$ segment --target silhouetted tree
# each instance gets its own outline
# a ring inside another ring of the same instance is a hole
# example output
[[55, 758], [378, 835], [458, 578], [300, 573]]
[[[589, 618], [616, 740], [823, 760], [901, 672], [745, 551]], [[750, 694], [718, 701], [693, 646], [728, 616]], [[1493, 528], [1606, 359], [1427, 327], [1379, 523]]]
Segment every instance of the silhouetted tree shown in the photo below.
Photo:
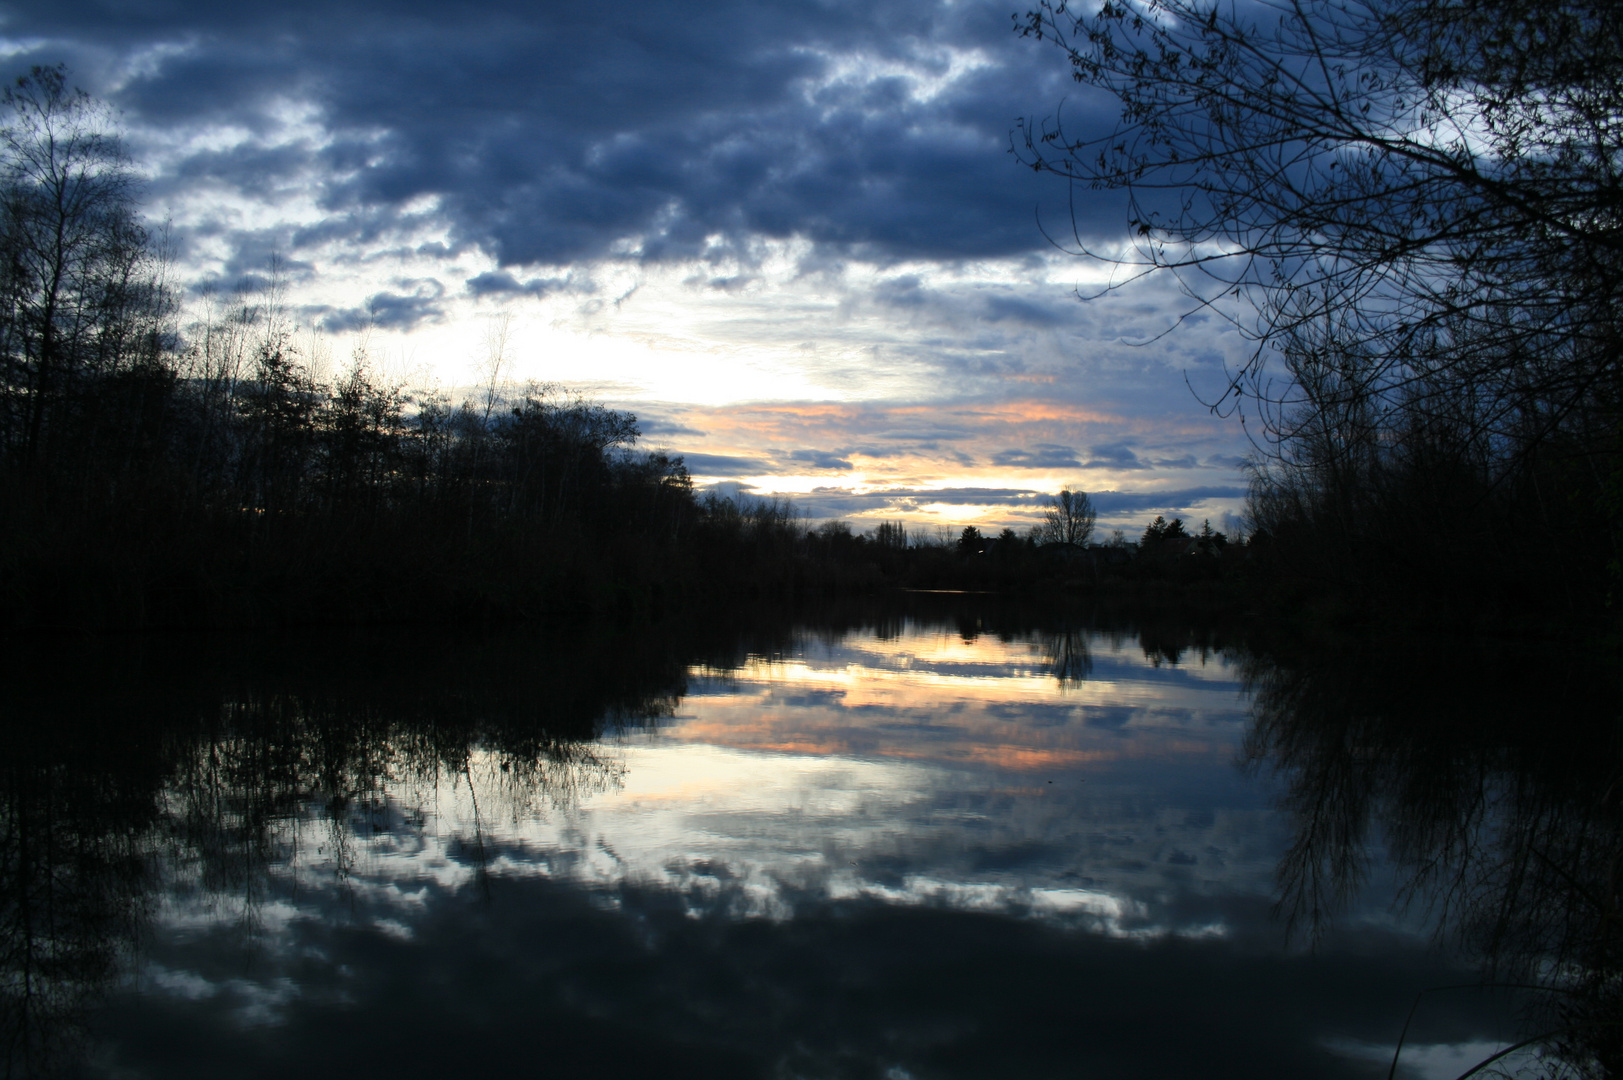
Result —
[[1181, 519], [1176, 517], [1169, 522], [1162, 516], [1158, 515], [1147, 527], [1140, 542], [1142, 547], [1155, 547], [1167, 541], [1187, 539], [1189, 536]]
[[1096, 511], [1086, 492], [1063, 489], [1058, 495], [1051, 498], [1042, 523], [1035, 534], [1041, 543], [1066, 543], [1080, 545], [1086, 544], [1091, 537], [1096, 519]]
[[[48, 453], [57, 426], [72, 425], [87, 408], [87, 380], [130, 371], [159, 348], [160, 290], [149, 255], [147, 236], [137, 220], [134, 173], [106, 107], [79, 90], [69, 90], [64, 68], [34, 67], [0, 95], [0, 445], [30, 463]], [[84, 430], [61, 432], [64, 449], [84, 450]]]
[[[1265, 346], [1334, 325], [1338, 353], [1348, 365], [1345, 391], [1397, 395], [1430, 382], [1468, 381], [1503, 408], [1528, 395], [1572, 403], [1617, 377], [1616, 313], [1623, 298], [1623, 217], [1618, 211], [1616, 168], [1623, 146], [1623, 15], [1613, 3], [1443, 0], [1317, 0], [1280, 7], [1225, 9], [1196, 0], [1116, 0], [1084, 9], [1044, 2], [1019, 22], [1022, 33], [1061, 44], [1076, 79], [1115, 95], [1123, 109], [1115, 131], [1078, 139], [1056, 124], [1022, 126], [1018, 146], [1029, 164], [1087, 185], [1127, 191], [1136, 269], [1173, 271], [1203, 306], [1237, 294], [1253, 303], [1257, 317], [1236, 323]], [[1261, 347], [1231, 383], [1230, 392], [1275, 397], [1263, 380]], [[1113, 248], [1097, 257], [1123, 262]]]
[[[1107, 290], [1156, 271], [1172, 273], [1200, 312], [1226, 318], [1256, 344], [1214, 404], [1262, 420], [1254, 513], [1285, 553], [1354, 584], [1398, 576], [1403, 595], [1458, 577], [1458, 591], [1483, 595], [1472, 582], [1521, 578], [1525, 593], [1567, 596], [1573, 609], [1602, 599], [1595, 582], [1610, 562], [1614, 590], [1623, 580], [1623, 235], [1617, 164], [1623, 160], [1623, 7], [1597, 0], [1547, 5], [1526, 0], [1316, 0], [1280, 6], [1223, 6], [1199, 0], [1115, 0], [1093, 7], [1044, 2], [1017, 22], [1021, 33], [1061, 45], [1074, 77], [1122, 103], [1115, 130], [1078, 135], [1057, 122], [1022, 125], [1014, 145], [1027, 164], [1084, 186], [1125, 191], [1132, 247], [1078, 238], [1078, 252], [1123, 267]], [[1455, 539], [1463, 522], [1472, 533], [1500, 538], [1462, 557]], [[1590, 524], [1576, 534], [1566, 527], [1575, 506]], [[1536, 566], [1557, 567], [1549, 579], [1527, 576]]]

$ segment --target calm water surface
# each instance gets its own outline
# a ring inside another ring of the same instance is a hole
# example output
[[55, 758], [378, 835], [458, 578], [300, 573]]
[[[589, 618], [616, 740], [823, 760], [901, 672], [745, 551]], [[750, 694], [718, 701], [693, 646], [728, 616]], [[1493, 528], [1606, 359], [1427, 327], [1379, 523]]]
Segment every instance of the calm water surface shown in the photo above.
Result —
[[[786, 1077], [1383, 1077], [1418, 990], [1482, 980], [1469, 958], [1438, 946], [1431, 907], [1394, 904], [1405, 878], [1383, 832], [1319, 775], [1382, 753], [1339, 728], [1327, 740], [1351, 756], [1303, 746], [1303, 716], [1357, 692], [1297, 676], [1209, 633], [959, 616], [917, 615], [688, 640], [667, 630], [654, 641], [488, 642], [443, 646], [314, 642], [284, 653], [251, 645], [173, 690], [152, 658], [99, 658], [82, 694], [61, 674], [28, 699], [32, 729], [7, 774], [6, 1034], [12, 1074], [100, 1077], [462, 1075]], [[1515, 1035], [1522, 1003], [1503, 993], [1465, 990], [1427, 994], [1408, 1033], [1398, 1076], [1453, 1077]]]

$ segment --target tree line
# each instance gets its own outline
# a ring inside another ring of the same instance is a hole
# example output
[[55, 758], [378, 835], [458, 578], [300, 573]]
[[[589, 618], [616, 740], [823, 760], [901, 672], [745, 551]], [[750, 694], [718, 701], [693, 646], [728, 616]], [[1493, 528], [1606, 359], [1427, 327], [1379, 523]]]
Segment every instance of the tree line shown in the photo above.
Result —
[[1086, 493], [1062, 491], [1032, 535], [989, 556], [973, 527], [958, 544], [922, 544], [899, 523], [881, 523], [870, 538], [837, 520], [812, 529], [789, 501], [697, 493], [680, 458], [640, 449], [637, 417], [541, 384], [514, 390], [503, 383], [506, 322], [492, 324], [482, 383], [457, 401], [441, 391], [413, 392], [384, 378], [363, 334], [335, 376], [297, 330], [276, 275], [254, 296], [213, 297], [187, 315], [169, 273], [164, 239], [140, 223], [137, 175], [104, 105], [69, 85], [62, 68], [34, 68], [0, 95], [0, 587], [9, 626], [203, 625], [407, 619], [524, 618], [601, 609], [642, 609], [703, 594], [742, 597], [910, 586], [1024, 588], [1055, 579], [1088, 579], [1073, 565], [1039, 556], [1042, 545], [1080, 547], [1091, 538], [1096, 514]]
[[698, 499], [679, 459], [638, 450], [636, 417], [542, 385], [505, 395], [495, 385], [458, 403], [436, 393], [414, 395], [382, 379], [363, 341], [337, 378], [319, 379], [274, 286], [258, 300], [216, 305], [184, 326], [178, 292], [168, 280], [164, 244], [139, 223], [135, 174], [104, 105], [68, 85], [62, 68], [34, 68], [0, 97], [0, 500], [0, 586], [12, 626], [295, 621], [449, 614], [451, 608], [517, 614], [559, 607], [644, 600], [680, 574], [681, 542], [718, 530], [763, 537], [782, 524], [771, 513]]
[[[218, 303], [188, 323], [169, 273], [165, 239], [140, 223], [137, 176], [105, 105], [68, 86], [63, 68], [34, 68], [0, 95], [0, 587], [9, 626], [168, 625], [538, 615], [569, 609], [646, 607], [701, 592], [747, 595], [894, 586], [1040, 588], [1055, 582], [1230, 580], [1252, 591], [1337, 593], [1358, 600], [1595, 617], [1623, 581], [1623, 421], [1604, 255], [1614, 226], [1603, 194], [1592, 193], [1584, 274], [1562, 262], [1545, 283], [1567, 302], [1560, 319], [1542, 307], [1546, 336], [1529, 335], [1531, 287], [1497, 292], [1436, 253], [1440, 244], [1471, 267], [1534, 265], [1468, 254], [1442, 225], [1406, 309], [1351, 297], [1309, 310], [1299, 279], [1320, 289], [1361, 288], [1354, 266], [1398, 265], [1353, 218], [1303, 241], [1298, 218], [1234, 217], [1259, 131], [1203, 125], [1217, 85], [1244, 86], [1262, 57], [1302, 54], [1311, 44], [1289, 20], [1272, 36], [1226, 20], [1136, 21], [1130, 9], [1111, 4], [1080, 21], [1060, 7], [1040, 9], [1027, 32], [1062, 37], [1077, 75], [1120, 93], [1133, 137], [1106, 146], [1028, 130], [1031, 162], [1080, 181], [1152, 192], [1195, 188], [1201, 195], [1172, 218], [1148, 202], [1138, 225], [1148, 268], [1217, 270], [1200, 252], [1224, 227], [1278, 264], [1279, 276], [1225, 278], [1224, 293], [1256, 303], [1258, 358], [1234, 377], [1229, 394], [1264, 420], [1265, 450], [1254, 459], [1249, 546], [1164, 521], [1145, 532], [1131, 565], [1097, 551], [1070, 561], [1038, 548], [1089, 548], [1096, 516], [1086, 493], [1062, 490], [1024, 546], [967, 529], [953, 545], [911, 545], [899, 523], [863, 538], [839, 521], [811, 530], [786, 500], [729, 500], [695, 491], [681, 459], [640, 449], [636, 417], [543, 385], [508, 393], [497, 378], [503, 343], [494, 339], [489, 381], [461, 400], [388, 383], [362, 340], [337, 376], [320, 378], [274, 285], [259, 298]], [[1614, 67], [1566, 72], [1561, 49], [1600, 50], [1610, 14], [1544, 17], [1512, 5], [1507, 11], [1555, 41], [1537, 49], [1454, 35], [1455, 67], [1413, 42], [1382, 60], [1397, 89], [1376, 102], [1426, 101], [1438, 118], [1454, 105], [1468, 55], [1473, 79], [1531, 80], [1573, 111], [1612, 86]], [[1313, 17], [1342, 27], [1336, 50], [1394, 48], [1423, 25], [1383, 9], [1361, 23], [1339, 8]], [[1550, 141], [1566, 121], [1529, 108], [1507, 83], [1476, 107]], [[1570, 146], [1549, 186], [1590, 182], [1613, 129], [1602, 115], [1593, 147]], [[1532, 185], [1543, 167], [1523, 161], [1451, 196], [1499, 208], [1504, 183]], [[1307, 155], [1293, 183], [1323, 199], [1344, 197], [1342, 165]], [[1311, 93], [1360, 93], [1332, 68], [1309, 88], [1266, 86], [1307, 123]], [[1431, 156], [1405, 165], [1387, 145], [1354, 186], [1401, 185], [1403, 168], [1442, 169]], [[1449, 295], [1518, 328], [1498, 337], [1435, 298], [1447, 266], [1462, 276]], [[1285, 358], [1284, 390], [1271, 391], [1261, 362], [1268, 349]], [[1198, 170], [1184, 156], [1188, 139], [1213, 139]], [[1287, 194], [1253, 184], [1254, 194], [1282, 214]], [[1323, 132], [1301, 136], [1309, 147], [1347, 148]], [[1145, 83], [1158, 55], [1173, 81]], [[1199, 65], [1169, 60], [1210, 46]]]

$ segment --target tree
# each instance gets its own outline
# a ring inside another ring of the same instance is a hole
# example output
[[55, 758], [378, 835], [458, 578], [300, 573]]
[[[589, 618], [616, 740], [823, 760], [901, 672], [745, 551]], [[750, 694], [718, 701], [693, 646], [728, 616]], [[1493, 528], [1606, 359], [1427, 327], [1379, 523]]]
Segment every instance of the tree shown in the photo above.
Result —
[[1168, 523], [1163, 516], [1158, 515], [1147, 527], [1140, 541], [1140, 546], [1146, 549], [1154, 548], [1163, 542], [1188, 539], [1189, 535], [1181, 518], [1176, 517]]
[[1478, 531], [1538, 531], [1544, 548], [1560, 542], [1560, 506], [1594, 506], [1607, 525], [1573, 542], [1572, 551], [1620, 551], [1623, 504], [1605, 493], [1623, 489], [1623, 17], [1623, 7], [1594, 0], [1549, 5], [1526, 0], [1296, 0], [1283, 5], [1219, 6], [1199, 0], [1114, 0], [1076, 11], [1048, 1], [1016, 22], [1021, 33], [1062, 47], [1076, 80], [1115, 96], [1122, 109], [1113, 130], [1076, 134], [1060, 121], [1022, 124], [1012, 147], [1025, 163], [1078, 185], [1126, 192], [1129, 243], [1091, 242], [1075, 229], [1076, 251], [1116, 267], [1107, 291], [1147, 274], [1169, 274], [1190, 299], [1188, 312], [1225, 318], [1254, 344], [1211, 405], [1261, 423], [1256, 480], [1261, 525], [1282, 537], [1288, 517], [1356, 549], [1397, 550], [1399, 536], [1452, 513], [1472, 518]]
[[137, 364], [156, 347], [161, 298], [134, 200], [135, 176], [107, 108], [80, 90], [68, 90], [64, 68], [34, 67], [0, 95], [0, 341], [0, 381], [4, 395], [0, 432], [6, 448], [32, 462], [43, 453], [53, 424], [72, 403], [75, 390], [85, 378], [110, 374]]
[[[1170, 271], [1202, 310], [1223, 312], [1262, 346], [1289, 347], [1330, 334], [1350, 369], [1335, 390], [1341, 394], [1441, 393], [1465, 379], [1503, 404], [1530, 393], [1560, 412], [1618, 373], [1615, 317], [1623, 276], [1623, 13], [1607, 2], [1547, 5], [1524, 0], [1303, 0], [1286, 6], [1222, 10], [1194, 0], [1110, 0], [1091, 14], [1074, 14], [1062, 0], [1026, 14], [1022, 33], [1061, 44], [1077, 80], [1106, 90], [1122, 103], [1120, 124], [1106, 135], [1074, 138], [1060, 122], [1022, 125], [1015, 148], [1029, 165], [1086, 185], [1127, 191], [1134, 250], [1126, 255], [1082, 245], [1085, 252], [1140, 272]], [[1226, 388], [1231, 402], [1249, 395], [1275, 407], [1301, 401], [1303, 392], [1267, 384], [1261, 346]], [[1223, 302], [1231, 297], [1250, 302], [1250, 318]], [[1502, 409], [1485, 413], [1484, 422], [1510, 422]], [[1274, 411], [1275, 429], [1288, 433], [1288, 416]]]
[[1042, 524], [1038, 526], [1035, 535], [1039, 543], [1068, 543], [1084, 546], [1092, 535], [1096, 519], [1096, 511], [1086, 492], [1063, 489], [1058, 495], [1051, 498], [1049, 507], [1045, 512]]
[[879, 523], [873, 534], [874, 543], [883, 550], [904, 550], [907, 546], [907, 534], [904, 522], [887, 522]]
[[985, 540], [976, 526], [965, 526], [957, 542], [957, 549], [960, 555], [969, 556], [983, 553], [985, 549]]

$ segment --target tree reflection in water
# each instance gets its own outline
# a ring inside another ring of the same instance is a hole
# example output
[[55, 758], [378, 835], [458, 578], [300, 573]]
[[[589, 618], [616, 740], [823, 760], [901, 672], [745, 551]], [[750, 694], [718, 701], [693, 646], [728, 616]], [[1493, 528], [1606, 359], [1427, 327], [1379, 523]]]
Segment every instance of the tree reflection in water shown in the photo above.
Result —
[[1623, 815], [1620, 811], [1620, 697], [1615, 679], [1597, 676], [1596, 665], [1549, 648], [1367, 640], [1308, 652], [1247, 654], [1241, 661], [1255, 703], [1244, 756], [1252, 768], [1276, 771], [1288, 786], [1282, 803], [1292, 819], [1293, 839], [1279, 866], [1280, 909], [1288, 921], [1315, 936], [1363, 885], [1379, 845], [1403, 877], [1403, 900], [1431, 915], [1439, 934], [1452, 937], [1486, 964], [1485, 980], [1530, 988], [1528, 1051], [1543, 1054], [1542, 1066], [1550, 1075], [1623, 1076], [1623, 936], [1619, 903], [1623, 874]]
[[105, 752], [110, 742], [64, 739], [61, 728], [16, 732], [8, 721], [6, 745], [0, 749], [0, 1054], [7, 1076], [45, 1074], [73, 1056], [89, 1003], [118, 972], [138, 928], [145, 905], [145, 871], [152, 838], [154, 784], [160, 771], [140, 746], [120, 760]]
[[[191, 900], [237, 913], [246, 939], [278, 890], [298, 885], [276, 869], [299, 865], [299, 846], [318, 833], [329, 872], [343, 879], [362, 839], [419, 825], [410, 792], [459, 788], [474, 802], [468, 862], [480, 876], [490, 864], [482, 824], [566, 805], [618, 783], [620, 764], [598, 737], [614, 727], [657, 723], [683, 696], [690, 664], [723, 672], [749, 655], [782, 655], [793, 640], [787, 623], [724, 631], [477, 641], [450, 644], [373, 634], [303, 644], [107, 643], [10, 658], [19, 672], [0, 733], [0, 1039], [7, 1075], [43, 1075], [80, 1057], [90, 1010], [126, 969], [159, 905]], [[1544, 986], [1531, 1021], [1559, 1031], [1544, 1043], [1547, 1069], [1610, 1076], [1619, 1066], [1619, 922], [1618, 695], [1576, 659], [1513, 649], [1460, 652], [1398, 644], [1242, 651], [1219, 630], [1166, 620], [1112, 620], [1107, 636], [1084, 622], [981, 611], [936, 619], [971, 642], [978, 633], [1032, 641], [1061, 690], [1080, 689], [1095, 669], [1094, 649], [1133, 642], [1156, 666], [1221, 651], [1238, 660], [1255, 700], [1244, 757], [1253, 769], [1279, 773], [1295, 835], [1278, 869], [1282, 913], [1312, 935], [1345, 904], [1372, 870], [1378, 844], [1407, 872], [1407, 898], [1489, 963], [1493, 979]], [[776, 938], [748, 925], [703, 926], [672, 917], [682, 934], [784, 948], [809, 934], [882, 926], [881, 941], [969, 926], [989, 956], [1006, 954], [1004, 934], [1042, 939], [1031, 956], [1077, 955], [1075, 967], [1053, 962], [1053, 986], [1069, 986], [1077, 971], [1118, 965], [1124, 983], [1193, 945], [1140, 954], [1032, 927], [1009, 929], [985, 916], [931, 915], [939, 924], [867, 908], [855, 921], [827, 912]], [[890, 612], [830, 621], [815, 631], [836, 642], [854, 624], [896, 634], [903, 624]], [[921, 1031], [940, 1025], [931, 988], [912, 1007]], [[853, 1014], [830, 1026], [830, 1045], [856, 1050]], [[702, 978], [710, 955], [695, 947], [688, 977]], [[783, 965], [774, 959], [744, 982], [754, 988]], [[834, 964], [825, 987], [845, 987], [850, 970]], [[1010, 987], [1030, 970], [1004, 955]], [[1190, 969], [1166, 967], [1165, 986], [1190, 980]], [[967, 1025], [977, 1018], [966, 995], [955, 1003]]]
[[[87, 1012], [124, 969], [157, 897], [193, 896], [236, 907], [249, 931], [274, 885], [269, 869], [291, 862], [303, 822], [326, 819], [326, 854], [343, 879], [356, 837], [383, 827], [385, 790], [459, 783], [504, 797], [502, 806], [474, 810], [522, 816], [539, 800], [562, 806], [617, 782], [619, 766], [592, 744], [609, 727], [649, 723], [669, 714], [685, 687], [686, 657], [646, 642], [534, 639], [437, 643], [431, 653], [409, 640], [373, 635], [363, 646], [341, 639], [292, 647], [243, 641], [233, 653], [202, 644], [171, 656], [129, 654], [119, 643], [19, 657], [7, 719], [0, 727], [0, 1056], [6, 1075], [45, 1076], [73, 1064], [82, 1046]], [[183, 643], [154, 640], [144, 644], [153, 651]]]
[[1075, 688], [1084, 683], [1092, 672], [1093, 662], [1085, 631], [1075, 626], [1065, 626], [1042, 636], [1048, 665], [1060, 687]]

